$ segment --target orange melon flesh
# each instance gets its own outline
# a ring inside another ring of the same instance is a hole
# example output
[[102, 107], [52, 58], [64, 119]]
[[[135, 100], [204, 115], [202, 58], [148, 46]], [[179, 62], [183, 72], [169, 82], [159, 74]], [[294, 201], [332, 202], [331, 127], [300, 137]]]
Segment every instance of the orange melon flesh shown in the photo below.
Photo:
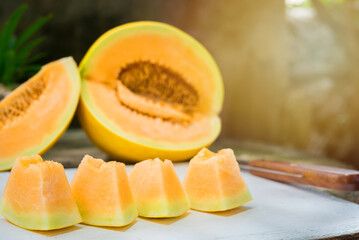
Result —
[[76, 64], [72, 58], [68, 57], [48, 64], [42, 67], [40, 72], [19, 87], [12, 93], [0, 102], [0, 170], [10, 169], [18, 156], [32, 155], [45, 152], [61, 135], [65, 130], [72, 118], [76, 109], [80, 92], [80, 80]]
[[[221, 109], [223, 100], [223, 85], [221, 76], [217, 66], [213, 59], [203, 46], [185, 33], [169, 25], [155, 22], [137, 22], [120, 26], [109, 31], [99, 38], [86, 54], [80, 65], [80, 73], [82, 81], [79, 114], [80, 123], [92, 141], [100, 148], [114, 159], [125, 159], [136, 162], [145, 159], [158, 157], [163, 158], [169, 158], [174, 161], [189, 159], [203, 147], [211, 144], [219, 134], [221, 125], [218, 115]], [[135, 82], [152, 70], [155, 76], [161, 67], [163, 75], [152, 77], [163, 83], [154, 86], [150, 79], [147, 83]], [[143, 64], [133, 76], [121, 81], [121, 76], [131, 71], [130, 66]], [[178, 84], [170, 83], [162, 80], [171, 75]], [[124, 83], [126, 79], [130, 79], [133, 85]], [[178, 96], [181, 91], [187, 95]], [[136, 151], [127, 151], [128, 147]], [[100, 131], [103, 136], [98, 136]]]
[[78, 169], [74, 177], [71, 182], [71, 188], [81, 214], [84, 223], [92, 225], [107, 226], [122, 226], [127, 225], [134, 221], [137, 216], [137, 212], [132, 195], [126, 171], [125, 165], [122, 163], [112, 161], [107, 163], [100, 159], [95, 159], [90, 156], [86, 155], [80, 164]]
[[238, 207], [252, 200], [250, 193], [241, 175], [239, 166], [231, 149], [224, 149], [215, 154], [204, 147], [190, 162], [184, 180], [184, 187], [190, 201], [192, 209], [209, 212], [222, 211]]
[[143, 217], [157, 218], [168, 217], [174, 217], [182, 215], [189, 209], [189, 204], [187, 196], [173, 166], [172, 162], [168, 160], [162, 161], [158, 158], [153, 160], [147, 160], [136, 164], [129, 174], [130, 185], [132, 190], [139, 215]]
[[74, 198], [71, 192], [70, 188], [63, 166], [59, 163], [48, 161], [43, 161], [39, 154], [31, 157], [21, 157], [17, 159], [11, 172], [0, 201], [0, 213], [12, 223], [22, 228], [34, 230], [47, 230], [63, 228], [81, 222], [81, 217]]

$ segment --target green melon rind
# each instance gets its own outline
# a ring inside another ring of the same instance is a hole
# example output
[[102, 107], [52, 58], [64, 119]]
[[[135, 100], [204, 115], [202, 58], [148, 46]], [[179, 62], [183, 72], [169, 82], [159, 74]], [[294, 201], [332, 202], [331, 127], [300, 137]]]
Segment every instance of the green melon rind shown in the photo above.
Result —
[[166, 200], [149, 200], [145, 202], [144, 201], [138, 202], [136, 202], [137, 209], [139, 216], [151, 218], [156, 218], [175, 217], [183, 215], [184, 213], [188, 211], [190, 207], [189, 202], [185, 199], [180, 199], [182, 200], [172, 201], [170, 203]]
[[30, 156], [36, 154], [42, 154], [48, 150], [61, 136], [65, 131], [69, 125], [75, 113], [78, 102], [80, 95], [80, 76], [75, 62], [72, 57], [68, 57], [60, 59], [60, 60], [66, 68], [68, 77], [73, 80], [73, 94], [71, 94], [72, 97], [70, 101], [70, 105], [68, 107], [69, 110], [64, 113], [60, 115], [61, 117], [58, 122], [59, 122], [58, 126], [55, 132], [53, 132], [43, 139], [42, 143], [35, 147], [29, 148], [25, 150], [20, 154], [16, 156], [9, 157], [5, 159], [0, 159], [0, 171], [8, 170], [12, 168], [16, 158], [20, 156]]
[[142, 33], [147, 31], [151, 33], [156, 32], [163, 34], [174, 35], [182, 39], [185, 44], [188, 44], [209, 67], [212, 71], [215, 82], [215, 88], [216, 92], [214, 93], [216, 101], [214, 103], [212, 111], [214, 115], [218, 114], [222, 109], [224, 94], [224, 89], [220, 72], [216, 63], [206, 48], [191, 36], [179, 29], [165, 23], [148, 21], [139, 21], [121, 25], [108, 31], [99, 38], [95, 42], [86, 53], [79, 66], [81, 78], [84, 79], [84, 76], [88, 68], [91, 68], [91, 63], [96, 59], [96, 55], [102, 51], [102, 48], [121, 38], [125, 37], [138, 32], [139, 30]]
[[23, 212], [19, 213], [14, 210], [9, 203], [7, 203], [3, 197], [0, 201], [0, 212], [7, 220], [16, 225], [20, 227], [25, 229], [36, 230], [48, 230], [64, 228], [70, 226], [80, 223], [82, 221], [80, 216], [76, 208], [72, 210], [74, 211], [51, 213], [45, 213], [41, 214], [35, 211], [30, 213], [25, 213]]
[[247, 187], [245, 187], [234, 196], [224, 197], [219, 197], [221, 198], [215, 200], [211, 199], [212, 200], [204, 199], [197, 199], [190, 196], [189, 197], [192, 209], [201, 211], [206, 212], [213, 212], [224, 211], [238, 207], [243, 205], [252, 200], [252, 198], [250, 193]]
[[118, 210], [115, 214], [97, 213], [89, 213], [85, 215], [81, 212], [81, 208], [79, 205], [79, 210], [82, 216], [83, 220], [82, 222], [89, 225], [104, 226], [109, 226], [118, 227], [127, 225], [133, 222], [137, 217], [138, 216], [136, 208], [133, 204], [132, 206], [127, 206], [125, 211]]

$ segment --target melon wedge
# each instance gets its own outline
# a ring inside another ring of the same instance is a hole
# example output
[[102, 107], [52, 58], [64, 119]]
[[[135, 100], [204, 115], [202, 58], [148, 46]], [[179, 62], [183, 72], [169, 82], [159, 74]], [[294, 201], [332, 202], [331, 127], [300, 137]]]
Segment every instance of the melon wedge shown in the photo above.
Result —
[[190, 36], [175, 27], [166, 24], [155, 22], [136, 22], [117, 27], [107, 32], [94, 43], [86, 54], [80, 64], [81, 86], [81, 95], [78, 114], [81, 125], [91, 140], [112, 158], [136, 162], [157, 157], [177, 161], [189, 159], [197, 153], [202, 147], [210, 145], [217, 137], [222, 124], [218, 115], [222, 107], [223, 97], [223, 87], [222, 78], [214, 59], [202, 45]]
[[81, 162], [75, 175], [71, 182], [71, 188], [81, 214], [84, 223], [92, 225], [105, 226], [122, 226], [127, 225], [134, 221], [137, 217], [137, 212], [130, 188], [125, 166], [123, 163], [111, 161], [106, 163], [100, 159], [95, 159], [90, 156], [86, 155]]
[[73, 116], [76, 109], [80, 93], [80, 79], [76, 64], [71, 57], [67, 57], [43, 66], [39, 73], [20, 86], [8, 96], [0, 102], [0, 170], [6, 170], [11, 168], [15, 160], [19, 156], [25, 156], [44, 153], [61, 135], [69, 124]]
[[153, 160], [147, 160], [136, 164], [129, 174], [130, 185], [132, 190], [139, 215], [143, 217], [155, 218], [174, 217], [184, 214], [189, 208], [189, 202], [185, 192], [173, 166], [172, 162], [168, 160], [162, 161], [157, 158]]
[[0, 200], [0, 213], [12, 223], [22, 228], [34, 230], [47, 230], [63, 228], [81, 222], [81, 217], [74, 198], [71, 192], [69, 184], [63, 167], [60, 163], [49, 161], [43, 161], [39, 154], [31, 157], [21, 157], [17, 159], [12, 169], [4, 190], [3, 194]]
[[222, 211], [238, 207], [252, 200], [252, 198], [245, 182], [241, 175], [239, 166], [232, 149], [224, 149], [215, 154], [204, 147], [190, 162], [184, 180], [184, 187], [190, 201], [192, 209], [208, 212]]

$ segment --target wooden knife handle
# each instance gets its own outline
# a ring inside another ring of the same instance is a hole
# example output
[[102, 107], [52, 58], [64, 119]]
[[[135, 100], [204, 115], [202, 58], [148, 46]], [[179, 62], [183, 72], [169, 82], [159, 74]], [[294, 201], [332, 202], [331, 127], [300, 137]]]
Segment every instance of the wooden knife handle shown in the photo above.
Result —
[[[297, 183], [314, 186], [343, 191], [359, 191], [359, 171], [354, 170], [323, 166], [306, 164], [291, 163], [273, 160], [253, 160], [248, 164], [253, 167], [250, 172], [254, 175], [279, 181]], [[261, 171], [257, 168], [265, 169], [274, 171]], [[277, 174], [280, 172], [288, 174]]]

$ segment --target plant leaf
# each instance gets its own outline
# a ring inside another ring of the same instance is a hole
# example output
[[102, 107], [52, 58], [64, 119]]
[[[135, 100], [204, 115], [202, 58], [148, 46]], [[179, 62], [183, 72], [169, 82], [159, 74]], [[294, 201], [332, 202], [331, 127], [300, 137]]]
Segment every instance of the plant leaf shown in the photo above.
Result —
[[4, 71], [1, 77], [1, 79], [2, 83], [6, 86], [11, 86], [15, 81], [14, 76], [13, 76], [16, 69], [15, 52], [14, 50], [10, 50], [5, 53], [6, 61], [4, 65]]
[[20, 65], [25, 63], [27, 58], [29, 57], [32, 50], [38, 45], [42, 42], [43, 42], [45, 38], [44, 37], [40, 37], [31, 41], [22, 47], [19, 51], [16, 56], [16, 62]]
[[[3, 27], [0, 32], [0, 68], [5, 66], [4, 63], [8, 48], [13, 34], [17, 26], [20, 19], [27, 8], [27, 4], [23, 4], [18, 8], [15, 11], [5, 23]], [[1, 68], [0, 72], [2, 72], [6, 70], [2, 69]]]
[[14, 46], [16, 49], [20, 48], [22, 44], [26, 42], [33, 34], [52, 18], [52, 16], [50, 13], [49, 15], [42, 17], [30, 25], [20, 37], [19, 37]]
[[30, 57], [26, 62], [28, 64], [33, 63], [41, 59], [47, 55], [44, 53], [38, 53], [35, 55]]

